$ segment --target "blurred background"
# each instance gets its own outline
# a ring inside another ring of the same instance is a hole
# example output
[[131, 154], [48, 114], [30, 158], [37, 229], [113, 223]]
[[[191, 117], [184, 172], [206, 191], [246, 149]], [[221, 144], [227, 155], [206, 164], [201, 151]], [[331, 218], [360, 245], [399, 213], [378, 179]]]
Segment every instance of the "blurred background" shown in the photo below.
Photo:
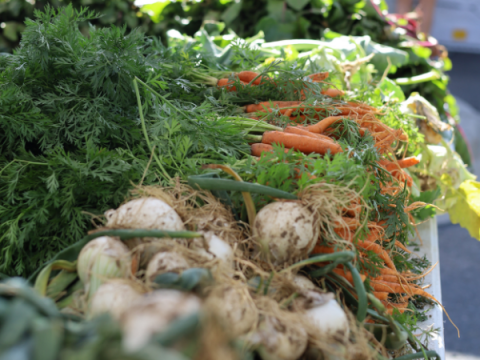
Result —
[[[33, 16], [34, 9], [39, 9], [48, 4], [56, 8], [72, 3], [76, 7], [86, 6], [102, 15], [93, 25], [100, 26], [125, 26], [129, 29], [139, 28], [149, 35], [159, 36], [165, 44], [168, 30], [173, 29], [192, 37], [202, 27], [211, 34], [252, 37], [262, 30], [267, 41], [297, 38], [320, 39], [327, 28], [344, 35], [369, 36], [376, 42], [392, 45], [392, 37], [386, 35], [385, 29], [386, 19], [378, 13], [388, 5], [390, 13], [418, 10], [423, 11], [422, 16], [430, 19], [427, 30], [433, 38], [415, 39], [424, 42], [434, 55], [436, 51], [445, 54], [435, 42], [445, 46], [452, 65], [446, 76], [429, 83], [402, 89], [407, 93], [418, 91], [436, 106], [442, 119], [451, 116], [462, 119], [456, 130], [459, 134], [455, 148], [476, 175], [480, 175], [480, 74], [478, 70], [480, 62], [480, 0], [373, 0], [286, 0], [244, 1], [236, 0], [156, 1], [140, 0], [136, 1], [116, 0], [0, 0], [0, 52], [11, 52], [18, 44], [25, 19]], [[445, 320], [445, 343], [448, 359], [460, 359], [469, 360], [480, 359], [480, 314], [477, 307], [480, 301], [480, 289], [478, 277], [480, 273], [480, 243], [469, 236], [468, 231], [450, 222], [447, 214], [438, 218], [443, 302], [453, 320], [460, 329], [462, 338], [457, 337], [456, 329]], [[398, 76], [402, 76], [425, 72], [422, 68], [425, 64], [420, 61], [398, 69]], [[412, 13], [409, 18], [390, 18], [389, 21], [397, 21], [407, 32], [416, 14]], [[450, 93], [457, 99], [458, 113], [443, 103], [443, 98]], [[88, 33], [88, 23], [81, 30]], [[440, 96], [442, 103], [435, 102]]]

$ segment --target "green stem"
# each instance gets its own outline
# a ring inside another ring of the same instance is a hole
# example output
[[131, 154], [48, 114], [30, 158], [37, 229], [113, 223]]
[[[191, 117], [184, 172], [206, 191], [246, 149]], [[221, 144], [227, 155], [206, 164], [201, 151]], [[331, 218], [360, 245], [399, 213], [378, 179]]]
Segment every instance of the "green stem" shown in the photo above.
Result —
[[202, 233], [189, 231], [178, 231], [158, 230], [154, 229], [150, 230], [144, 229], [109, 229], [95, 232], [86, 236], [82, 240], [87, 242], [98, 237], [105, 236], [118, 237], [122, 240], [126, 240], [134, 238], [143, 237], [166, 238], [188, 238], [186, 239], [202, 237]]
[[359, 273], [357, 269], [349, 262], [346, 265], [352, 275], [354, 283], [358, 298], [357, 320], [361, 323], [363, 323], [366, 317], [367, 311], [368, 306], [367, 295], [365, 288]]
[[139, 108], [139, 112], [142, 128], [147, 145], [149, 148], [155, 160], [155, 161], [167, 179], [171, 180], [171, 178], [161, 163], [161, 162], [158, 157], [154, 152], [148, 136], [142, 106], [140, 95], [137, 83], [136, 78], [133, 81], [137, 99], [138, 106]]
[[259, 143], [262, 142], [263, 136], [261, 135], [251, 135], [249, 134], [244, 136], [244, 139], [248, 141], [255, 142]]
[[438, 360], [441, 360], [440, 356], [434, 351], [421, 351], [423, 352], [419, 352], [402, 356], [394, 359], [397, 360], [410, 360], [424, 358], [428, 359], [429, 358], [433, 357]]
[[169, 106], [173, 109], [181, 114], [186, 118], [190, 118], [192, 116], [190, 116], [185, 112], [174, 105], [168, 100], [153, 89], [148, 85], [139, 79], [140, 78], [135, 77], [135, 80], [142, 84], [144, 86], [154, 94], [161, 99]]
[[397, 85], [411, 85], [420, 83], [424, 82], [433, 81], [439, 79], [441, 76], [439, 72], [433, 70], [431, 71], [423, 74], [410, 77], [398, 78], [394, 80]]
[[352, 261], [355, 257], [355, 253], [350, 251], [344, 251], [342, 252], [337, 252], [330, 254], [325, 254], [314, 256], [308, 259], [303, 260], [288, 267], [282, 270], [280, 273], [290, 271], [294, 269], [313, 264], [320, 262], [330, 261], [334, 261], [340, 259], [345, 258], [345, 261]]
[[267, 295], [268, 294], [268, 290], [271, 282], [274, 276], [274, 272], [272, 271], [270, 274], [270, 275], [265, 284], [264, 291], [264, 295]]

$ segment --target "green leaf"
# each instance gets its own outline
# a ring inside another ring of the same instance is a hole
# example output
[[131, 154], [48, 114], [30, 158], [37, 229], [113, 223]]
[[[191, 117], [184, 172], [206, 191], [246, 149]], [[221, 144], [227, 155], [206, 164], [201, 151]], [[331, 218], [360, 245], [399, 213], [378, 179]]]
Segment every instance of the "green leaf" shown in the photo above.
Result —
[[12, 301], [10, 310], [3, 322], [0, 331], [0, 351], [14, 345], [22, 339], [23, 335], [27, 332], [34, 317], [37, 314], [34, 308], [25, 299], [17, 298]]
[[291, 199], [297, 199], [297, 196], [274, 188], [258, 184], [255, 184], [247, 182], [242, 182], [226, 179], [214, 179], [216, 178], [209, 179], [197, 176], [189, 176], [188, 181], [189, 185], [193, 187], [208, 190], [222, 190], [246, 192], [257, 193], [278, 198]]
[[[425, 191], [421, 192], [419, 196], [414, 196], [412, 193], [410, 201], [411, 203], [418, 201], [433, 204], [435, 200], [439, 197], [441, 192], [441, 188], [437, 186], [438, 187], [434, 190]], [[436, 209], [432, 206], [427, 205], [426, 207], [419, 209], [414, 210], [410, 213], [419, 221], [423, 221], [427, 219], [436, 215]]]
[[239, 15], [242, 8], [242, 2], [235, 2], [232, 4], [222, 13], [221, 18], [227, 24], [229, 24], [235, 20], [238, 16]]
[[33, 347], [33, 360], [55, 360], [58, 358], [60, 349], [61, 349], [63, 337], [63, 331], [64, 327], [62, 321], [58, 319], [53, 320], [42, 318], [36, 318], [32, 323]]
[[310, 1], [311, 0], [286, 0], [287, 4], [295, 10], [298, 11], [302, 10]]
[[184, 271], [179, 275], [175, 273], [164, 273], [157, 276], [153, 281], [162, 288], [176, 289], [184, 291], [191, 291], [195, 288], [207, 285], [213, 281], [212, 275], [209, 270], [201, 268], [191, 268]]
[[385, 77], [382, 82], [378, 85], [383, 95], [389, 100], [393, 100], [398, 102], [402, 102], [405, 100], [405, 96], [401, 88], [393, 81], [387, 77]]

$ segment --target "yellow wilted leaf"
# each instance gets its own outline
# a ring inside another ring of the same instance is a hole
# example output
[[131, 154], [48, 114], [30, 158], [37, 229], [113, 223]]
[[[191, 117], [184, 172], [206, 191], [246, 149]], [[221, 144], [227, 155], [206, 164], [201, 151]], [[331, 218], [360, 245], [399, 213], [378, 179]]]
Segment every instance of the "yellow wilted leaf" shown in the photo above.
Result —
[[450, 218], [452, 223], [459, 224], [468, 230], [471, 236], [479, 240], [480, 240], [480, 183], [472, 180], [467, 180], [462, 183], [457, 191], [457, 200], [454, 206], [449, 211]]

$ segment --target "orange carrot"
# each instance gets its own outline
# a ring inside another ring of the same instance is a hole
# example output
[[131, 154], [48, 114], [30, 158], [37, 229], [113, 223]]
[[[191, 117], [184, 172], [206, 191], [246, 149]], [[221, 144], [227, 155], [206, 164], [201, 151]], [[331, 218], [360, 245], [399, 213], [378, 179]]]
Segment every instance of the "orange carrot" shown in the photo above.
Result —
[[356, 245], [361, 248], [365, 250], [369, 250], [374, 252], [384, 261], [387, 266], [393, 270], [396, 270], [395, 266], [393, 262], [387, 252], [379, 245], [373, 242], [369, 241], [363, 241], [359, 240]]
[[334, 253], [336, 249], [322, 245], [318, 245], [317, 243], [311, 253], [312, 254], [325, 254]]
[[[332, 271], [336, 274], [346, 279], [347, 281], [353, 285], [354, 283], [353, 279], [353, 275], [350, 272], [343, 269], [336, 268]], [[362, 274], [360, 274], [360, 276], [362, 280], [362, 282], [364, 282], [366, 278], [366, 275]]]
[[341, 90], [334, 88], [330, 88], [322, 90], [321, 89], [321, 94], [324, 95], [331, 97], [334, 97], [343, 96], [345, 93]]
[[313, 82], [319, 82], [323, 81], [328, 78], [329, 74], [329, 72], [321, 72], [319, 73], [315, 73], [308, 76]]
[[412, 295], [418, 295], [426, 297], [438, 303], [439, 303], [434, 297], [423, 290], [423, 289], [409, 285], [405, 286], [405, 285], [382, 281], [371, 280], [370, 283], [372, 287], [375, 291], [387, 292], [392, 293], [406, 293]]
[[311, 125], [307, 127], [308, 131], [321, 134], [322, 133], [330, 126], [332, 125], [336, 122], [344, 118], [344, 116], [330, 116], [328, 117], [323, 119], [319, 122], [313, 125]]
[[379, 270], [380, 274], [385, 275], [398, 275], [399, 273], [395, 270], [393, 270], [389, 268], [379, 268]]
[[293, 148], [307, 154], [314, 153], [325, 154], [329, 151], [333, 154], [335, 154], [343, 151], [340, 146], [334, 142], [323, 139], [314, 139], [306, 136], [275, 131], [271, 131], [269, 132], [265, 132], [263, 136], [262, 143], [267, 144], [284, 144], [288, 148]]
[[[253, 156], [261, 156], [262, 153], [267, 152], [274, 153], [274, 150], [272, 146], [268, 144], [258, 143], [256, 143], [251, 145], [251, 151]], [[284, 149], [285, 153], [286, 153], [291, 149], [286, 148]]]
[[268, 110], [272, 108], [280, 108], [291, 107], [299, 105], [303, 102], [300, 101], [267, 101], [256, 104], [252, 104], [245, 106], [245, 112], [249, 113], [254, 112], [261, 112], [265, 111], [265, 107]]
[[269, 80], [269, 78], [267, 77], [261, 76], [260, 77], [258, 73], [251, 71], [243, 71], [235, 74], [242, 81], [248, 84], [254, 79], [256, 80], [254, 81], [253, 81], [252, 85], [260, 85], [263, 81], [264, 80]]
[[397, 161], [397, 163], [400, 167], [401, 168], [405, 168], [416, 165], [421, 161], [416, 158], [417, 157], [408, 157], [410, 158], [405, 158]]
[[303, 127], [297, 126], [287, 126], [283, 132], [295, 134], [302, 135], [318, 139], [324, 139], [329, 141], [333, 141], [332, 139], [326, 136], [320, 135], [322, 134], [317, 134], [310, 132]]
[[[217, 83], [217, 87], [226, 87], [228, 91], [233, 92], [237, 90], [236, 88], [237, 87], [233, 85], [234, 83], [234, 81], [230, 80], [227, 78], [222, 78], [224, 79], [219, 79]], [[239, 82], [243, 85], [245, 85], [247, 84], [241, 81]]]
[[387, 300], [388, 298], [389, 293], [387, 292], [375, 292], [374, 290], [373, 294], [377, 299], [382, 300]]

